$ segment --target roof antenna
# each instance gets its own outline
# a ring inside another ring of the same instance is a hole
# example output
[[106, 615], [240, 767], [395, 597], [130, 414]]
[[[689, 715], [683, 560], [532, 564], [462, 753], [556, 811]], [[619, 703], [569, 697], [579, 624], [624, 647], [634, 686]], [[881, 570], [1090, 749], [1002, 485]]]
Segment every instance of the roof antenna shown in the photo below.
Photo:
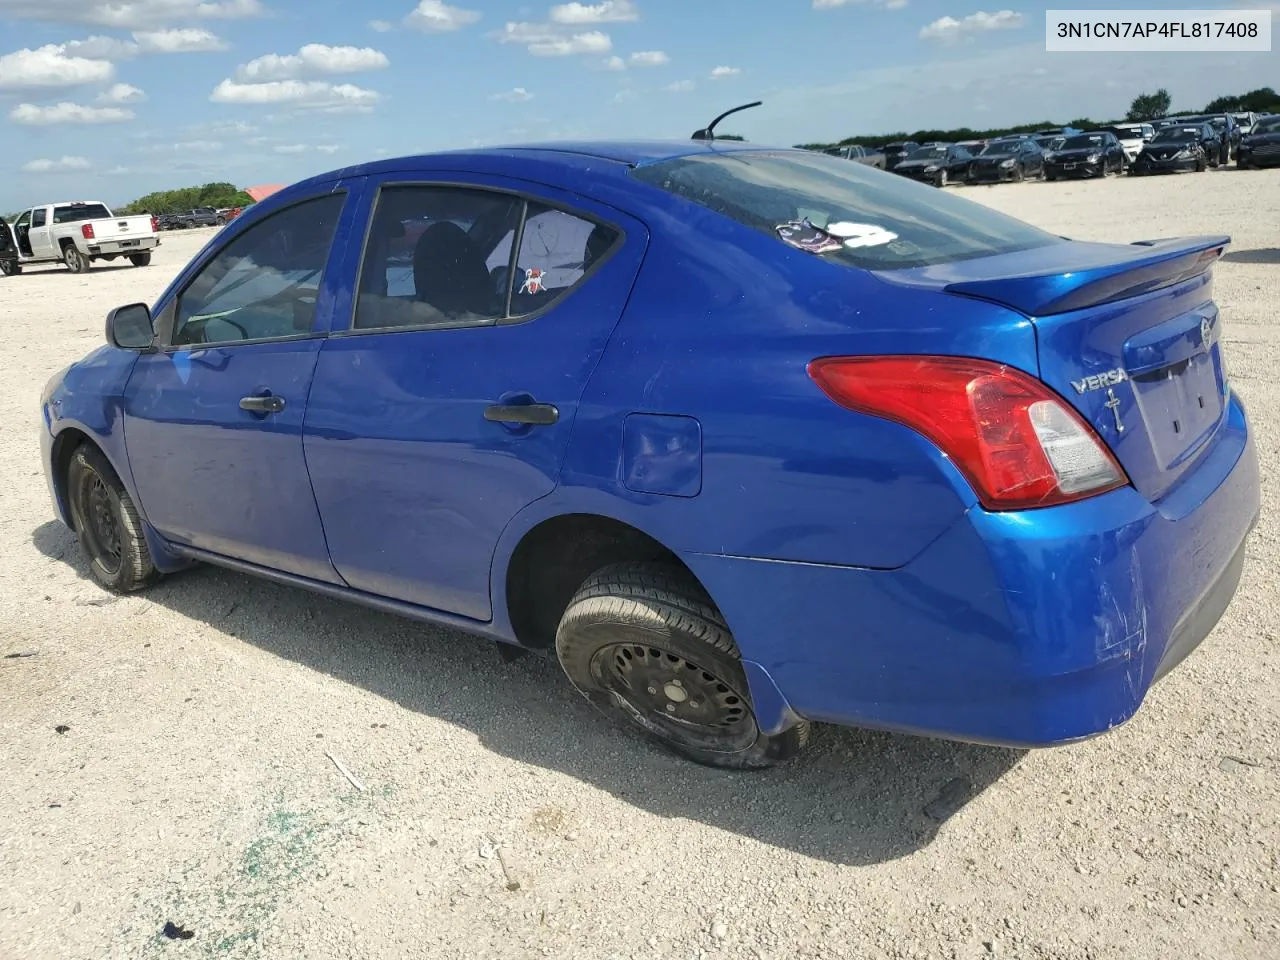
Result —
[[713, 120], [706, 128], [696, 131], [691, 138], [696, 141], [710, 141], [714, 140], [714, 129], [721, 121], [732, 114], [763, 105], [761, 100], [751, 103], [736, 107], [722, 114]]

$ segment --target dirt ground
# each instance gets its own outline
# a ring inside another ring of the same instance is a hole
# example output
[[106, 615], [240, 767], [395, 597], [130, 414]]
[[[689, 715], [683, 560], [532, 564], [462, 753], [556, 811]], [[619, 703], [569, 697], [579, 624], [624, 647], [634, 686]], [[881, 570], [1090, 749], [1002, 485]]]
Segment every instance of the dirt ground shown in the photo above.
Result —
[[[491, 645], [214, 569], [174, 577], [144, 596], [116, 600], [93, 586], [72, 534], [53, 521], [39, 462], [36, 402], [47, 377], [100, 343], [109, 307], [154, 297], [211, 233], [167, 234], [151, 268], [99, 265], [82, 277], [54, 268], [0, 281], [0, 958], [14, 959], [181, 957], [360, 958], [979, 958], [993, 955], [1057, 960], [1280, 959], [1280, 686], [1277, 465], [1280, 449], [1280, 171], [1225, 171], [1168, 178], [962, 188], [964, 195], [1075, 238], [1120, 241], [1222, 231], [1235, 239], [1217, 274], [1231, 373], [1250, 409], [1266, 479], [1264, 511], [1237, 599], [1209, 641], [1154, 691], [1135, 720], [1100, 739], [1067, 748], [1025, 753], [821, 727], [801, 761], [765, 774], [720, 774], [665, 756], [599, 720], [547, 660], [502, 664]], [[365, 786], [358, 792], [326, 755], [336, 756]], [[167, 921], [194, 933], [190, 940], [164, 937]]]

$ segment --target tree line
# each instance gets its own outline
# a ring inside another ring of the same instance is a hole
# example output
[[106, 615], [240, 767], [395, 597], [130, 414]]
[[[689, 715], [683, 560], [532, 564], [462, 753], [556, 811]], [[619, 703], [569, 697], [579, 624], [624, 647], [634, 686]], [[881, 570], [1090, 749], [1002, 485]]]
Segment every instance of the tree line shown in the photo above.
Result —
[[211, 207], [217, 209], [251, 206], [254, 202], [252, 198], [233, 184], [225, 182], [215, 182], [202, 185], [152, 192], [114, 211], [122, 215], [145, 214], [159, 215], [189, 211], [199, 207]]
[[[1014, 134], [1029, 134], [1041, 129], [1066, 126], [1087, 130], [1106, 126], [1116, 121], [1098, 121], [1085, 117], [1079, 117], [1062, 124], [1048, 120], [1007, 127], [976, 129], [965, 127], [943, 130], [939, 129], [848, 137], [836, 144], [826, 143], [798, 144], [803, 149], [820, 150], [853, 144], [879, 146], [896, 141], [931, 142], [950, 142], [991, 139]], [[1237, 112], [1280, 113], [1280, 95], [1269, 86], [1240, 95], [1220, 97], [1212, 101], [1202, 110], [1179, 110], [1179, 114]], [[1166, 90], [1160, 89], [1153, 93], [1142, 93], [1134, 99], [1125, 117], [1126, 121], [1149, 121], [1171, 115], [1172, 99]]]

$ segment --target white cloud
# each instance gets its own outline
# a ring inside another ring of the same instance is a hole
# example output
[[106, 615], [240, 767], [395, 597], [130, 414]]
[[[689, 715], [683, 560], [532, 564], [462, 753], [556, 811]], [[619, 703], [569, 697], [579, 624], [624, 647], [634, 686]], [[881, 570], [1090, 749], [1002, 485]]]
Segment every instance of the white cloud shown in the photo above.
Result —
[[696, 89], [696, 82], [689, 80], [683, 80], [668, 85], [663, 89], [668, 92], [689, 92]]
[[317, 145], [316, 150], [323, 154], [335, 154], [341, 149], [341, 145], [331, 144]]
[[921, 39], [945, 42], [954, 42], [963, 38], [968, 38], [976, 34], [994, 31], [1020, 28], [1025, 22], [1025, 16], [1007, 9], [993, 13], [980, 11], [958, 20], [949, 16], [941, 17], [921, 29], [918, 34]]
[[140, 88], [124, 83], [117, 83], [98, 95], [97, 102], [105, 104], [129, 104], [142, 102], [146, 100], [146, 94]]
[[489, 97], [489, 101], [501, 101], [517, 103], [522, 102], [526, 102], [534, 98], [535, 95], [528, 92], [525, 88], [517, 87], [510, 91], [494, 94]]
[[739, 75], [743, 72], [740, 68], [729, 66], [717, 66], [711, 71], [710, 75], [711, 79], [723, 79]]
[[395, 26], [393, 23], [383, 20], [373, 20], [369, 22], [369, 27], [377, 32], [385, 33], [394, 30]]
[[516, 43], [525, 45], [531, 54], [545, 57], [608, 53], [612, 48], [612, 41], [608, 34], [598, 31], [575, 33], [567, 32], [553, 25], [521, 22], [507, 22], [502, 30], [493, 36], [501, 43]]
[[109, 81], [114, 77], [114, 66], [106, 60], [66, 55], [61, 45], [47, 45], [34, 50], [24, 49], [0, 56], [0, 90], [12, 90], [65, 87]]
[[137, 43], [111, 37], [94, 35], [82, 40], [70, 41], [57, 47], [66, 55], [97, 60], [120, 60], [131, 59], [139, 53], [139, 47]]
[[221, 51], [227, 49], [227, 45], [216, 35], [207, 30], [196, 28], [181, 28], [152, 31], [137, 31], [132, 35], [143, 53], [176, 53]]
[[117, 166], [107, 170], [105, 175], [112, 176], [128, 175], [131, 171], [129, 167], [123, 166]]
[[630, 60], [631, 65], [642, 67], [648, 67], [661, 66], [670, 62], [670, 58], [664, 51], [643, 51], [630, 54]]
[[44, 173], [67, 172], [85, 170], [91, 168], [88, 160], [82, 157], [70, 156], [64, 156], [59, 159], [38, 159], [30, 161], [22, 166], [22, 171], [29, 173]]
[[212, 102], [232, 104], [253, 105], [289, 104], [301, 107], [346, 110], [368, 111], [381, 99], [377, 92], [348, 84], [332, 84], [327, 82], [287, 80], [258, 83], [241, 83], [226, 78], [215, 89], [209, 98]]
[[554, 23], [579, 25], [612, 22], [628, 22], [638, 20], [639, 16], [635, 3], [630, 0], [605, 0], [596, 4], [585, 4], [578, 2], [573, 2], [552, 6], [549, 17]]
[[249, 83], [283, 80], [384, 69], [390, 65], [386, 55], [372, 48], [336, 47], [313, 43], [303, 46], [297, 54], [267, 54], [237, 68], [236, 80]]
[[159, 26], [183, 20], [214, 19], [239, 19], [259, 16], [266, 12], [260, 0], [0, 0], [0, 15], [59, 23], [80, 23], [121, 28], [139, 28]]
[[303, 144], [291, 144], [289, 145], [281, 145], [274, 148], [274, 152], [281, 154], [286, 154], [291, 155], [305, 153], [308, 149], [307, 145]]
[[615, 55], [603, 61], [605, 68], [614, 71], [624, 71], [627, 67], [626, 61], [620, 56]]
[[478, 22], [482, 16], [480, 12], [452, 6], [439, 0], [421, 0], [416, 9], [409, 14], [404, 21], [407, 26], [426, 32], [446, 32], [455, 31]]
[[34, 126], [47, 126], [65, 124], [97, 124], [121, 122], [135, 119], [133, 111], [118, 107], [92, 107], [69, 102], [62, 102], [42, 107], [27, 103], [19, 104], [10, 111], [9, 116], [15, 123]]

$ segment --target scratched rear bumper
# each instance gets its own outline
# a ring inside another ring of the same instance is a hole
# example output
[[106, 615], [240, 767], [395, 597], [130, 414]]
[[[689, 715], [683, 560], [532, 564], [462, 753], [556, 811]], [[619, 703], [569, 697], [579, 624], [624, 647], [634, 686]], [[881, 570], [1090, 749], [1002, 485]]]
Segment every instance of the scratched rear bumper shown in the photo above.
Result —
[[1226, 421], [1198, 464], [1155, 506], [1130, 487], [1062, 507], [992, 514], [976, 508], [903, 568], [875, 570], [700, 555], [685, 557], [721, 607], [749, 665], [752, 690], [765, 729], [784, 726], [789, 716], [1027, 748], [1067, 743], [1105, 732], [1134, 715], [1151, 686], [1200, 644], [1222, 617], [1238, 587], [1247, 537], [1260, 512], [1259, 470], [1243, 409], [1233, 397]]

